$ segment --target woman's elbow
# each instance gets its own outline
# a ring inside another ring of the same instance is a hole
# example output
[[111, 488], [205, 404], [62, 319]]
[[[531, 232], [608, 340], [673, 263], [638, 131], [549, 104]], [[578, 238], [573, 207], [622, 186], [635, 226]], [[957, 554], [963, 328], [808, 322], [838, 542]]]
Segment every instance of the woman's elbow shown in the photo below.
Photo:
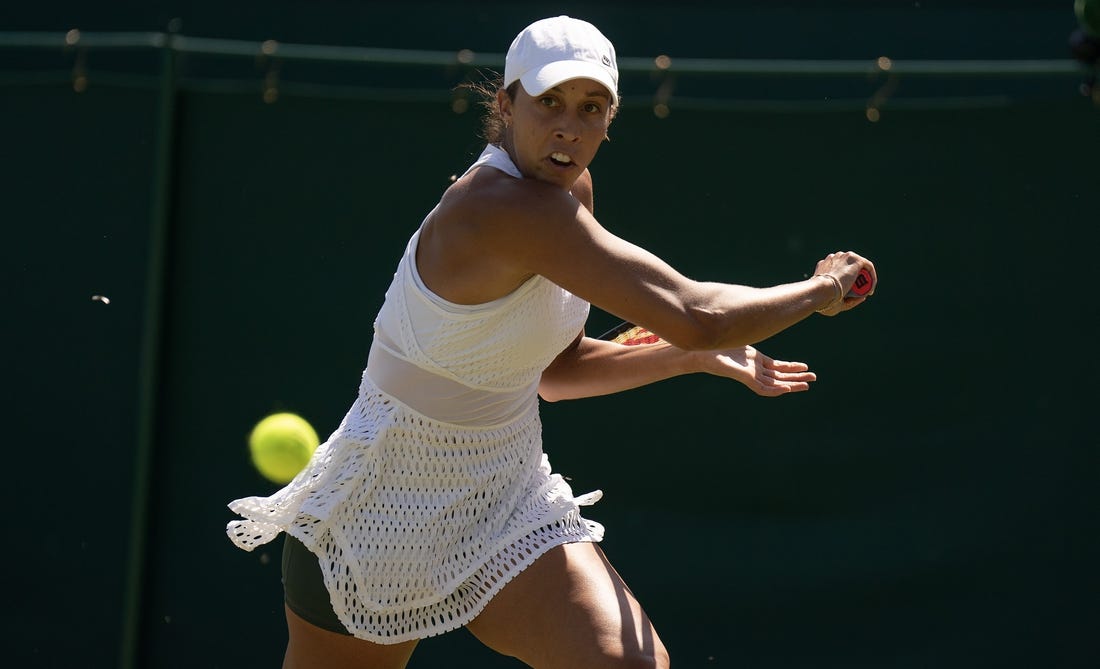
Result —
[[708, 312], [699, 311], [695, 312], [686, 312], [674, 331], [670, 332], [664, 339], [681, 350], [690, 351], [713, 350], [727, 346], [726, 340], [730, 334], [727, 319], [718, 314]]

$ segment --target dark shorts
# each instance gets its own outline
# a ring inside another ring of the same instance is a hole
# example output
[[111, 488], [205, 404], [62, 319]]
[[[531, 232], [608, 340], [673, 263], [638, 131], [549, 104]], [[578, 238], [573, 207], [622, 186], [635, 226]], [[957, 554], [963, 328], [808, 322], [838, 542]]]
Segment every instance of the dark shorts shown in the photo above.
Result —
[[297, 539], [285, 533], [282, 561], [282, 580], [284, 588], [284, 598], [287, 605], [294, 613], [311, 624], [326, 630], [345, 635], [350, 635], [333, 610], [329, 594], [324, 584], [322, 574], [317, 557]]

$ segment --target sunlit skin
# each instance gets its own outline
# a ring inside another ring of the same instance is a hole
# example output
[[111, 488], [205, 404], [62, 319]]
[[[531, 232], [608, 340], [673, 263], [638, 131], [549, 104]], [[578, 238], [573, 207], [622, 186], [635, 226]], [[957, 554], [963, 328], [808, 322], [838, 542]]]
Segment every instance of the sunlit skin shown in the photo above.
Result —
[[[612, 95], [604, 86], [592, 80], [578, 79], [564, 82], [536, 96], [530, 95], [519, 85], [514, 101], [503, 91], [498, 93], [497, 102], [507, 130], [502, 146], [525, 177], [556, 184], [569, 191], [593, 160], [608, 131], [612, 116]], [[564, 162], [555, 158], [567, 158]]]
[[[508, 297], [536, 274], [618, 317], [644, 324], [664, 341], [629, 347], [579, 334], [542, 373], [537, 393], [549, 402], [615, 393], [684, 374], [707, 373], [738, 381], [756, 394], [769, 397], [805, 391], [816, 378], [805, 363], [775, 360], [751, 346], [818, 312], [832, 316], [860, 305], [866, 298], [840, 298], [852, 285], [863, 267], [877, 280], [872, 262], [852, 252], [835, 252], [818, 261], [813, 278], [765, 288], [697, 281], [684, 276], [655, 255], [615, 235], [595, 219], [591, 165], [613, 118], [610, 92], [592, 80], [569, 80], [535, 97], [519, 88], [513, 100], [502, 90], [495, 98], [506, 129], [501, 146], [526, 178], [518, 179], [493, 167], [479, 166], [455, 181], [423, 223], [416, 251], [416, 269], [427, 288], [448, 301], [475, 306]], [[645, 666], [668, 669], [668, 655], [649, 618], [597, 546], [583, 542], [554, 547], [510, 582], [466, 628], [486, 645], [540, 669], [612, 666]], [[373, 667], [393, 669], [404, 667], [417, 642], [384, 647], [310, 626], [287, 611], [291, 636], [284, 669]]]
[[[872, 262], [850, 251], [831, 253], [818, 262], [811, 278], [763, 288], [691, 279], [649, 251], [619, 236], [596, 220], [591, 165], [615, 116], [614, 93], [596, 80], [568, 79], [532, 96], [518, 84], [511, 97], [503, 88], [496, 93], [495, 108], [505, 132], [490, 135], [525, 178], [515, 178], [513, 170], [482, 164], [457, 177], [422, 223], [415, 251], [415, 270], [428, 290], [453, 304], [482, 306], [524, 294], [518, 290], [539, 277], [621, 319], [642, 324], [662, 339], [657, 343], [629, 346], [586, 336], [583, 329], [542, 372], [537, 392], [547, 402], [617, 393], [684, 374], [705, 373], [736, 380], [758, 395], [770, 397], [806, 391], [817, 377], [805, 363], [774, 360], [752, 346], [817, 313], [832, 316], [859, 306], [866, 298], [844, 297], [863, 268], [878, 282]], [[466, 628], [485, 645], [538, 669], [574, 669], [578, 667], [669, 667], [668, 653], [644, 610], [596, 544], [580, 542], [554, 546], [506, 584]], [[417, 642], [385, 647], [315, 628], [287, 611], [291, 637], [284, 669], [368, 667], [402, 669]], [[736, 439], [742, 417], [725, 420], [724, 428]], [[701, 228], [696, 242], [721, 257], [723, 248], [711, 248]], [[681, 223], [675, 215], [662, 222], [675, 234], [692, 234], [673, 229]], [[727, 224], [749, 227], [767, 222], [735, 220]], [[615, 229], [629, 229], [630, 222], [619, 220]], [[623, 458], [637, 457], [629, 448]], [[655, 197], [687, 197], [678, 193]]]
[[[608, 131], [612, 118], [612, 95], [603, 85], [591, 80], [579, 79], [564, 82], [537, 96], [530, 96], [522, 86], [517, 87], [514, 101], [502, 90], [498, 92], [497, 102], [507, 130], [502, 146], [525, 177], [552, 183], [570, 191], [592, 162]], [[718, 352], [708, 352], [695, 356], [694, 366], [683, 371], [701, 371], [734, 378], [759, 395], [772, 396], [807, 390], [816, 377], [804, 363], [775, 360], [750, 346]], [[554, 374], [548, 374], [540, 391], [545, 399], [556, 399]], [[653, 357], [655, 350], [646, 351], [652, 369], [660, 369]], [[617, 349], [620, 354], [642, 353], [641, 349], [629, 350]], [[656, 348], [671, 348], [662, 342]], [[611, 348], [601, 343], [592, 342], [602, 347]]]
[[[613, 117], [611, 93], [596, 81], [579, 79], [566, 81], [534, 97], [518, 86], [513, 100], [502, 89], [495, 100], [506, 129], [501, 146], [527, 179], [517, 180], [491, 168], [478, 168], [456, 181], [423, 227], [417, 255], [418, 268], [425, 283], [444, 299], [463, 304], [487, 303], [510, 293], [538, 273], [614, 313], [615, 303], [601, 300], [598, 290], [606, 289], [611, 300], [629, 298], [645, 268], [661, 261], [606, 232], [592, 217], [594, 210], [592, 179], [588, 169], [604, 140]], [[539, 392], [545, 400], [559, 400], [617, 392], [681, 374], [703, 372], [735, 379], [760, 396], [773, 396], [808, 390], [815, 376], [805, 363], [776, 360], [747, 345], [721, 346], [695, 352], [664, 343], [628, 348], [581, 335], [544, 373]], [[823, 284], [815, 292], [828, 297], [833, 286]], [[616, 258], [630, 265], [630, 270], [615, 270]], [[689, 290], [698, 290], [693, 283], [674, 275]], [[675, 271], [665, 267], [654, 270], [665, 274]]]

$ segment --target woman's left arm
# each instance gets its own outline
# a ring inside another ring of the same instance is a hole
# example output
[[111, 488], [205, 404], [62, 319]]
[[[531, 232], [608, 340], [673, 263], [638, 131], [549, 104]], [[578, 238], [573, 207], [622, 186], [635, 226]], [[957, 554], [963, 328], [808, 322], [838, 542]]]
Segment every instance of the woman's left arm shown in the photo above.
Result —
[[539, 394], [544, 400], [554, 401], [604, 395], [631, 389], [684, 374], [703, 372], [736, 380], [760, 396], [775, 396], [807, 390], [816, 376], [805, 363], [775, 360], [750, 346], [718, 351], [684, 351], [664, 342], [629, 346], [586, 337], [581, 334], [544, 370], [539, 387]]

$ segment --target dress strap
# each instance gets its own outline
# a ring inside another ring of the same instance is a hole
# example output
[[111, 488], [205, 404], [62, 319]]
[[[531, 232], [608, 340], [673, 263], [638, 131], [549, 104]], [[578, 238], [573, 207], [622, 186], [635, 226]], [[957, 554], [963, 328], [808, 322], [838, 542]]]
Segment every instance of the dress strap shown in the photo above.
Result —
[[508, 153], [498, 146], [489, 143], [478, 158], [466, 171], [463, 176], [475, 168], [485, 165], [492, 167], [506, 173], [515, 178], [523, 178], [522, 174], [518, 168], [512, 161]]

